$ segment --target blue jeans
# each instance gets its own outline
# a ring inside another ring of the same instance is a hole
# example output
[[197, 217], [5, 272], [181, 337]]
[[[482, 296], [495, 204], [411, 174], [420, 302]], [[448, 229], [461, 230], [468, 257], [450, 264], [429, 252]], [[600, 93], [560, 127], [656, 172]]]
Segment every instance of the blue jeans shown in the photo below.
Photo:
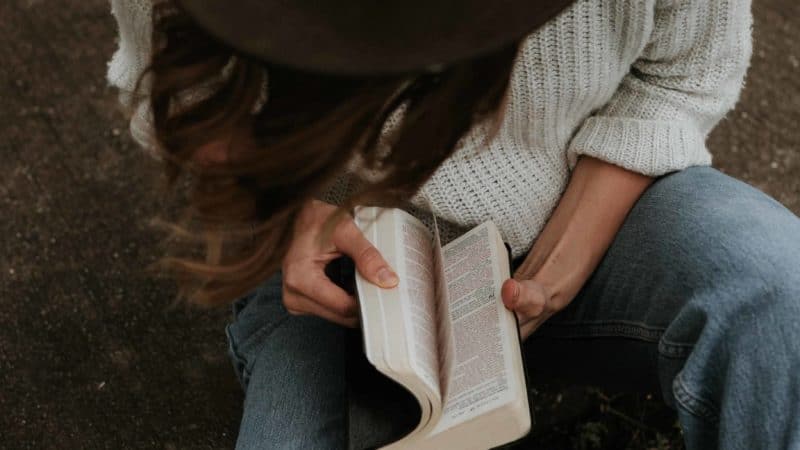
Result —
[[[579, 383], [659, 388], [665, 402], [677, 410], [688, 450], [723, 449], [800, 449], [800, 220], [774, 200], [751, 187], [709, 168], [697, 167], [664, 177], [654, 183], [636, 204], [598, 268], [572, 303], [549, 321], [526, 342], [523, 350], [534, 378], [558, 377]], [[322, 449], [344, 448], [346, 440], [346, 403], [344, 330], [314, 317], [290, 317], [281, 303], [280, 276], [275, 277], [235, 305], [235, 320], [228, 328], [231, 355], [246, 394], [237, 448]]]

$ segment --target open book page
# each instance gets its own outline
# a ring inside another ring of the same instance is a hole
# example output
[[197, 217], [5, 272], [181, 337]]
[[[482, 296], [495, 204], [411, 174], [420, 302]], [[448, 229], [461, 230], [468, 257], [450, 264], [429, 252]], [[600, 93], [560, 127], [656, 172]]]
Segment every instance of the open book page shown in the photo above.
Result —
[[358, 273], [356, 276], [367, 357], [377, 369], [409, 390], [420, 404], [421, 414], [419, 426], [410, 434], [386, 448], [408, 448], [419, 436], [419, 432], [436, 422], [441, 412], [441, 398], [439, 390], [439, 375], [435, 317], [433, 272], [431, 252], [432, 236], [427, 228], [414, 217], [398, 209], [383, 210], [379, 208], [359, 208], [356, 213], [356, 222], [370, 242], [380, 251], [384, 258], [397, 272], [400, 280], [397, 286], [391, 289], [381, 289], [365, 280]]
[[[360, 274], [356, 273], [356, 284], [359, 303], [360, 323], [362, 329], [365, 355], [372, 365], [382, 373], [388, 376], [390, 370], [384, 354], [387, 346], [385, 332], [383, 325], [384, 312], [382, 306], [384, 302], [384, 295], [388, 293], [363, 278]], [[355, 213], [355, 219], [356, 223], [369, 241], [376, 246], [380, 245], [380, 238], [379, 225], [377, 221], [377, 211], [373, 208], [358, 208]], [[384, 257], [390, 260], [397, 259], [394, 251], [382, 252]]]
[[403, 211], [362, 208], [355, 213], [358, 225], [400, 276], [398, 287], [383, 290], [356, 275], [367, 356], [377, 369], [409, 390], [421, 405], [420, 423], [412, 433], [383, 449], [438, 450], [442, 448], [484, 449], [512, 441], [526, 434], [531, 426], [516, 323], [513, 314], [505, 309], [500, 298], [500, 284], [510, 275], [507, 255], [498, 231], [491, 222], [481, 225], [442, 248], [438, 241], [438, 233], [431, 234], [421, 222]]
[[[366, 357], [376, 369], [408, 390], [416, 399], [420, 405], [420, 425], [406, 438], [398, 442], [403, 442], [428, 425], [432, 410], [432, 398], [436, 399], [438, 413], [440, 406], [438, 391], [432, 392], [419, 374], [410, 366], [408, 349], [411, 338], [405, 334], [405, 324], [408, 320], [406, 309], [403, 305], [406, 296], [402, 295], [403, 285], [390, 289], [382, 289], [366, 280], [357, 271], [356, 281]], [[378, 208], [358, 208], [355, 213], [356, 223], [370, 242], [379, 250], [386, 261], [394, 268], [402, 267], [405, 258], [401, 236], [398, 231], [397, 216], [394, 210], [382, 211]]]
[[510, 311], [506, 310], [500, 298], [501, 284], [508, 275], [507, 255], [495, 226], [488, 221], [444, 247], [444, 268], [447, 285], [449, 315], [454, 353], [451, 357], [443, 417], [436, 429], [441, 430], [476, 417], [513, 400], [515, 396], [525, 395], [519, 391], [522, 373], [514, 359], [520, 359], [516, 326]]
[[433, 256], [433, 266], [435, 274], [435, 282], [436, 321], [439, 356], [439, 377], [441, 397], [445, 399], [448, 394], [448, 384], [452, 377], [453, 363], [455, 351], [450, 315], [450, 309], [448, 287], [446, 279], [444, 256], [437, 221], [435, 215], [433, 216], [434, 242], [432, 250]]
[[409, 361], [414, 371], [418, 373], [431, 390], [438, 393], [440, 388], [438, 346], [436, 333], [435, 274], [432, 258], [434, 243], [432, 234], [418, 219], [397, 209], [397, 217], [396, 223], [398, 236], [402, 246], [401, 250], [404, 256], [396, 268], [401, 281], [399, 285], [402, 305], [404, 309], [404, 323], [408, 340]]

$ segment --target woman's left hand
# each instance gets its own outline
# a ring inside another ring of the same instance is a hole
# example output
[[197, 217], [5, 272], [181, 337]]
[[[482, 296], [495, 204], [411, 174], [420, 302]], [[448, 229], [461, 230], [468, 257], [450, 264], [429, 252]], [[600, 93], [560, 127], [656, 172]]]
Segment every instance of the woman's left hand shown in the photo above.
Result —
[[[548, 258], [542, 258], [539, 253], [543, 245], [531, 251], [511, 279], [506, 280], [501, 289], [501, 295], [506, 308], [516, 313], [522, 339], [526, 339], [548, 319], [566, 307], [578, 293], [599, 262], [599, 258], [592, 258], [593, 252], [587, 252], [585, 246], [579, 242], [572, 245], [563, 245], [574, 241], [561, 241], [548, 251]], [[538, 243], [543, 244], [548, 240], [546, 235]]]
[[549, 220], [522, 264], [511, 279], [505, 281], [501, 290], [502, 299], [506, 307], [518, 315], [521, 337], [525, 340], [544, 322], [571, 302], [597, 267], [628, 213], [640, 196], [652, 182], [651, 178], [590, 157], [580, 157], [566, 190]]
[[542, 283], [534, 280], [521, 280], [509, 279], [503, 284], [501, 292], [503, 301], [505, 306], [516, 313], [519, 321], [520, 332], [522, 339], [526, 339], [543, 323], [562, 308], [560, 302], [554, 296], [551, 290]]

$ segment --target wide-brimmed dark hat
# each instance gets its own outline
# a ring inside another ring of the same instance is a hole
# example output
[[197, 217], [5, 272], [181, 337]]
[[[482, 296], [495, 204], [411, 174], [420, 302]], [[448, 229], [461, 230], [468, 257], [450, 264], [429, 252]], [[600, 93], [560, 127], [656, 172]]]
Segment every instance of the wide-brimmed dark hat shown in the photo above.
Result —
[[375, 75], [422, 71], [488, 53], [521, 38], [543, 24], [571, 4], [573, 0], [178, 0], [181, 7], [205, 30], [236, 49], [270, 62], [318, 72], [347, 75]]

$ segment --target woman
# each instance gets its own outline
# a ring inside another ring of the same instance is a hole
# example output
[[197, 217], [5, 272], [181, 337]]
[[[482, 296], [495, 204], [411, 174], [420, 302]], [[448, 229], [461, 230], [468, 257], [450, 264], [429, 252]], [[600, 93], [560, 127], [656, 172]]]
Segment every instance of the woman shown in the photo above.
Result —
[[472, 0], [459, 3], [425, 2], [316, 2], [313, 6], [251, 0], [232, 5], [208, 1], [159, 2], [152, 17], [149, 1], [112, 1], [123, 38], [108, 75], [123, 90], [123, 102], [133, 109], [132, 134], [163, 157], [170, 175], [189, 174], [195, 235], [207, 245], [204, 258], [174, 257], [165, 261], [190, 299], [205, 304], [235, 303], [235, 321], [228, 329], [233, 361], [247, 394], [237, 448], [339, 448], [345, 444], [344, 328], [357, 324], [356, 301], [324, 273], [328, 261], [347, 254], [366, 278], [387, 289], [399, 280], [346, 215], [333, 206], [378, 203], [430, 210], [444, 221], [447, 235], [490, 218], [498, 225], [520, 266], [502, 288], [503, 302], [519, 316], [527, 358], [536, 360], [537, 372], [581, 382], [655, 387], [678, 413], [688, 449], [800, 448], [800, 274], [800, 220], [769, 197], [712, 169], [704, 138], [736, 101], [750, 57], [749, 0], [510, 2], [488, 8]]

